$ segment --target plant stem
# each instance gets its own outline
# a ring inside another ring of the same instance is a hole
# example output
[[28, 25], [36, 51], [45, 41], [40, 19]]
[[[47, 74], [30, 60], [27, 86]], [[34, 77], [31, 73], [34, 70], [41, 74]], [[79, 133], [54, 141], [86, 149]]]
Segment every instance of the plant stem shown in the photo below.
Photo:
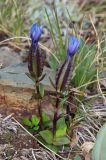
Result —
[[42, 116], [41, 103], [41, 99], [38, 99], [38, 111], [40, 119], [40, 123], [39, 124], [40, 128], [42, 128]]
[[41, 103], [41, 96], [39, 90], [39, 83], [37, 81], [36, 85], [36, 89], [38, 97], [38, 112], [40, 119], [40, 123], [39, 124], [41, 129], [42, 127], [42, 116]]
[[55, 111], [53, 121], [53, 136], [55, 136], [56, 130], [56, 126], [58, 118], [58, 111], [59, 103], [59, 99], [58, 94], [56, 100]]

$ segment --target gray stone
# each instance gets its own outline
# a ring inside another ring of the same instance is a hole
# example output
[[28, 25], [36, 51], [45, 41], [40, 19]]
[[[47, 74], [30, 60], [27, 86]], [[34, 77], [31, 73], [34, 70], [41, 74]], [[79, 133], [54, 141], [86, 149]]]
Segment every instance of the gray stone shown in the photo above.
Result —
[[17, 53], [12, 49], [8, 47], [1, 47], [0, 50], [0, 68], [3, 68], [14, 64], [19, 63], [21, 62], [20, 55]]
[[[6, 85], [15, 87], [26, 88], [34, 88], [34, 82], [25, 74], [28, 73], [27, 64], [28, 63], [21, 63], [19, 64], [14, 65], [4, 68], [5, 69], [0, 69], [0, 84], [2, 85]], [[44, 67], [44, 71], [43, 74], [47, 73], [46, 74], [45, 78], [40, 82], [45, 86], [45, 87], [51, 90], [53, 90], [53, 86], [52, 88], [49, 78], [50, 76], [53, 82], [54, 81], [55, 75], [54, 71], [53, 71], [50, 69], [46, 67]]]

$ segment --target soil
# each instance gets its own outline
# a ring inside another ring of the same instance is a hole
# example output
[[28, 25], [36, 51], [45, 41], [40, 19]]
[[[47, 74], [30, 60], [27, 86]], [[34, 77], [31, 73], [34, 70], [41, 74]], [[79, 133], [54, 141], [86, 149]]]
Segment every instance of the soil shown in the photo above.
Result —
[[17, 124], [10, 119], [4, 120], [2, 115], [0, 113], [0, 160], [10, 160], [10, 159], [14, 160], [18, 159], [16, 160], [25, 160], [29, 159], [30, 160], [34, 158], [32, 157], [31, 159], [31, 148], [35, 148], [33, 149], [39, 148], [39, 145], [26, 133], [21, 129], [20, 128]]

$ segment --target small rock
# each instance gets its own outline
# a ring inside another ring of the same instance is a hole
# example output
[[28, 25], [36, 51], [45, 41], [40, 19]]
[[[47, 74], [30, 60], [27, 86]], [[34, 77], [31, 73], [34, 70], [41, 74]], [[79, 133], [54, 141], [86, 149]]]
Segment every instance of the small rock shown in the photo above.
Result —
[[12, 49], [8, 47], [1, 47], [0, 50], [0, 68], [4, 68], [11, 65], [16, 64], [21, 62], [20, 56], [17, 54], [19, 53], [17, 53]]

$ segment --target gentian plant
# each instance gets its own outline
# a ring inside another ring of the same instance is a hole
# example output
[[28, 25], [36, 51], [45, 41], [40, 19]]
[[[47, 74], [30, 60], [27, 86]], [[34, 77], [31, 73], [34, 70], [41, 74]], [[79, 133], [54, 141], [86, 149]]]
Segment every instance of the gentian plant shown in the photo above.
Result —
[[[50, 148], [54, 149], [54, 146], [59, 146], [66, 145], [70, 143], [70, 141], [67, 136], [68, 126], [65, 119], [64, 113], [62, 114], [59, 113], [59, 109], [61, 109], [61, 97], [66, 93], [69, 91], [69, 84], [71, 77], [72, 65], [72, 61], [74, 56], [77, 52], [80, 46], [80, 42], [76, 36], [71, 36], [69, 40], [69, 43], [67, 49], [67, 54], [66, 58], [59, 68], [58, 69], [56, 73], [55, 83], [54, 85], [55, 89], [56, 101], [55, 105], [54, 112], [53, 120], [51, 121], [50, 117], [43, 112], [42, 112], [40, 104], [42, 97], [41, 86], [40, 82], [45, 76], [44, 74], [43, 76], [44, 61], [44, 57], [42, 52], [41, 51], [38, 43], [40, 39], [43, 30], [42, 26], [37, 26], [39, 25], [35, 23], [32, 27], [30, 32], [31, 44], [28, 60], [28, 66], [29, 72], [28, 76], [35, 82], [36, 91], [37, 95], [38, 96], [34, 98], [37, 98], [39, 103], [38, 104], [39, 118], [35, 115], [32, 116], [32, 119], [24, 119], [24, 124], [28, 126], [30, 129], [34, 131], [34, 132], [38, 130], [39, 132], [40, 137]], [[57, 148], [55, 148], [55, 151], [57, 151]]]
[[[73, 36], [71, 36], [70, 39], [67, 51], [67, 56], [65, 60], [57, 71], [56, 76], [56, 85], [55, 83], [56, 91], [56, 101], [55, 110], [53, 122], [53, 134], [55, 137], [57, 125], [59, 117], [58, 113], [60, 100], [62, 93], [63, 95], [65, 91], [68, 91], [68, 87], [71, 77], [72, 65], [72, 61], [73, 57], [78, 50], [80, 46], [80, 42], [77, 37]], [[64, 129], [63, 127], [63, 123], [65, 123], [65, 120], [64, 117], [61, 124], [62, 128], [60, 129]], [[66, 133], [67, 126], [66, 128], [63, 132], [65, 131], [66, 132], [62, 134], [65, 135]]]
[[35, 82], [35, 83], [37, 94], [39, 94], [39, 83], [43, 77], [42, 76], [43, 69], [44, 65], [44, 57], [40, 50], [38, 42], [39, 42], [41, 35], [43, 31], [43, 27], [41, 26], [37, 26], [39, 25], [35, 23], [34, 25], [33, 23], [33, 25], [30, 32], [31, 44], [30, 50], [28, 58], [28, 67], [30, 74], [30, 75], [33, 79]]
[[33, 24], [30, 31], [31, 45], [29, 54], [28, 59], [28, 65], [29, 73], [31, 74], [26, 74], [35, 82], [35, 86], [37, 94], [36, 98], [38, 99], [38, 110], [40, 118], [40, 123], [42, 120], [42, 116], [40, 102], [41, 104], [41, 99], [43, 95], [43, 87], [40, 83], [40, 82], [44, 77], [46, 75], [42, 75], [43, 71], [44, 63], [44, 55], [43, 55], [38, 43], [42, 34], [43, 30], [43, 27], [38, 25], [36, 22], [35, 24]]

